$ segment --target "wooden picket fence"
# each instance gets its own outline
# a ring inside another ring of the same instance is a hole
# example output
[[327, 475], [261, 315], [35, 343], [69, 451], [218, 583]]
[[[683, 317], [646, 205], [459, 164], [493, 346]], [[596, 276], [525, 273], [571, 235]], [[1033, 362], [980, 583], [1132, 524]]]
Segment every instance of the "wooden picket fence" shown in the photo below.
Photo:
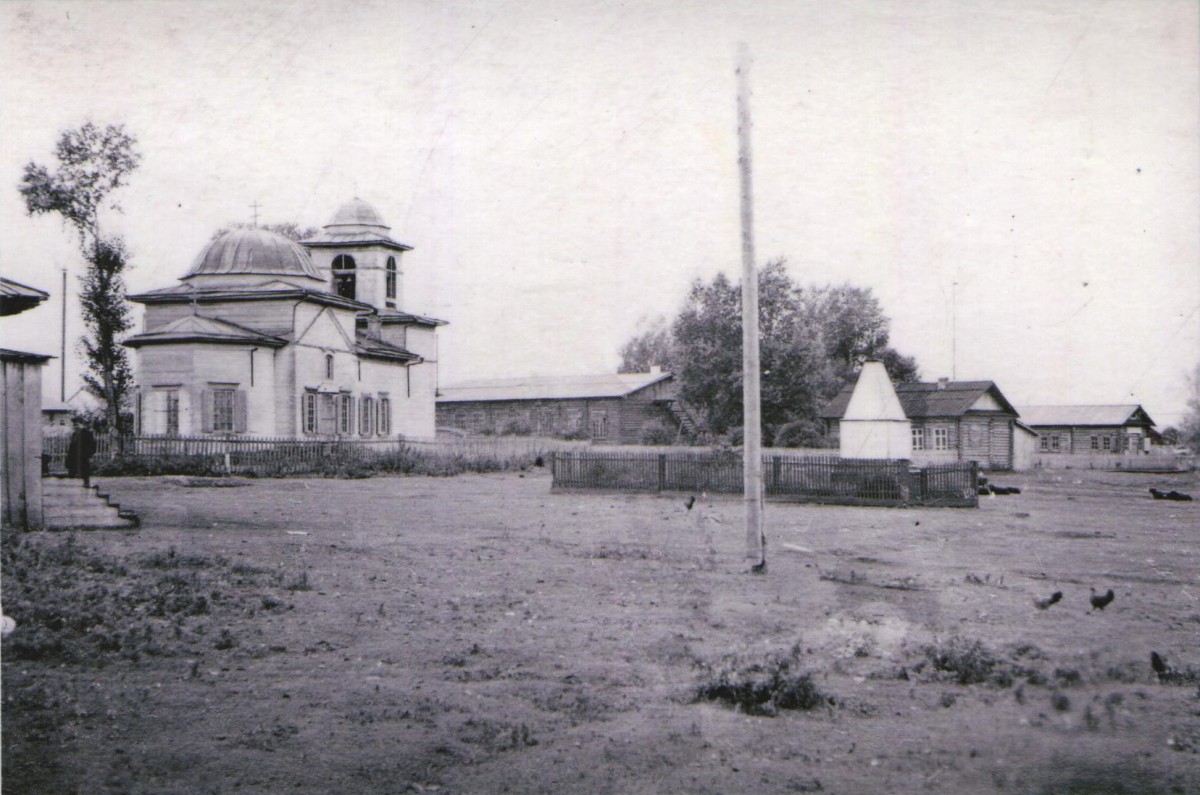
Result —
[[[553, 450], [568, 450], [588, 445], [584, 442], [530, 437], [466, 437], [431, 441], [394, 438], [376, 439], [307, 439], [256, 437], [176, 436], [136, 436], [116, 440], [101, 436], [96, 439], [97, 450], [92, 459], [93, 467], [118, 458], [148, 460], [175, 459], [233, 473], [258, 470], [281, 474], [309, 472], [322, 467], [369, 463], [384, 456], [407, 451], [474, 460], [489, 458], [506, 460], [548, 457]], [[69, 435], [48, 435], [44, 439], [45, 472], [57, 474], [65, 472]]]
[[[764, 488], [769, 500], [868, 505], [913, 505], [959, 507], [978, 507], [978, 465], [974, 462], [954, 463], [914, 467], [907, 462], [840, 458], [836, 456], [804, 456], [770, 453], [764, 455]], [[639, 492], [675, 492], [737, 494], [743, 493], [742, 456], [737, 451], [710, 451], [658, 453], [634, 452], [555, 451], [552, 458], [553, 487], [560, 490], [591, 489]]]

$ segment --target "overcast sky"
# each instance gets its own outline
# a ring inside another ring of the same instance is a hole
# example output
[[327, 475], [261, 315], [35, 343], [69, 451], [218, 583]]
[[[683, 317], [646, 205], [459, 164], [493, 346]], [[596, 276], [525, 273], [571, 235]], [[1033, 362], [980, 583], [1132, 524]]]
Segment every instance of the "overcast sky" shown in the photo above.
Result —
[[[354, 194], [372, 203], [413, 251], [404, 256], [404, 310], [445, 318], [440, 355], [443, 384], [472, 377], [614, 371], [619, 345], [649, 319], [675, 314], [692, 279], [739, 271], [734, 59], [739, 39], [752, 49], [756, 239], [761, 261], [785, 256], [798, 282], [850, 282], [872, 288], [892, 319], [892, 344], [917, 358], [923, 375], [994, 380], [1013, 403], [1142, 403], [1161, 427], [1179, 421], [1186, 394], [1185, 372], [1200, 360], [1200, 5], [1194, 0], [1102, 0], [981, 2], [443, 2], [0, 2], [0, 267], [4, 275], [55, 293], [39, 310], [3, 322], [4, 346], [57, 354], [60, 268], [81, 269], [69, 234], [55, 217], [28, 218], [17, 190], [24, 162], [50, 163], [58, 132], [86, 121], [124, 124], [138, 139], [143, 161], [106, 223], [123, 232], [133, 253], [132, 293], [175, 283], [217, 227], [250, 218], [256, 201], [263, 221], [321, 225]], [[57, 397], [58, 370], [47, 370], [47, 396]], [[82, 330], [72, 308], [70, 337]]]

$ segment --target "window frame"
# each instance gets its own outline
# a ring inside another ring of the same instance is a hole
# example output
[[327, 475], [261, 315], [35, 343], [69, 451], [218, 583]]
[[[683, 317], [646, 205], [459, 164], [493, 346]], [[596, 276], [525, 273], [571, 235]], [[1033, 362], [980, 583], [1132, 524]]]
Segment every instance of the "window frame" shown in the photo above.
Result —
[[302, 433], [315, 436], [318, 432], [318, 426], [317, 393], [314, 391], [307, 391], [302, 394], [301, 409], [301, 421]]
[[922, 451], [926, 449], [926, 439], [925, 428], [922, 426], [914, 426], [911, 428], [912, 438], [912, 449], [915, 451]]
[[[221, 386], [211, 388], [211, 433], [232, 433], [236, 432], [237, 397], [238, 389], [234, 387]], [[227, 427], [224, 421], [226, 413], [228, 418]], [[223, 405], [227, 400], [227, 405]]]
[[949, 439], [949, 432], [947, 428], [941, 427], [932, 429], [933, 442], [934, 446], [933, 450], [942, 451], [950, 450]]
[[386, 262], [385, 269], [385, 298], [394, 302], [397, 297], [398, 275], [398, 268], [395, 256], [389, 256]]

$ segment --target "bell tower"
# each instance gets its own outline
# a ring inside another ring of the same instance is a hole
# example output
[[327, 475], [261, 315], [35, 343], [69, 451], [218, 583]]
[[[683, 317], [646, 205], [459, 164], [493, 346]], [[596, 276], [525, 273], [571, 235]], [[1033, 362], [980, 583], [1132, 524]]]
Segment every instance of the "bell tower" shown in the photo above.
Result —
[[302, 243], [309, 251], [312, 260], [324, 278], [329, 292], [372, 305], [380, 314], [397, 313], [403, 302], [401, 259], [404, 252], [411, 250], [411, 246], [396, 241], [390, 235], [390, 228], [371, 205], [356, 196], [341, 206], [319, 235]]

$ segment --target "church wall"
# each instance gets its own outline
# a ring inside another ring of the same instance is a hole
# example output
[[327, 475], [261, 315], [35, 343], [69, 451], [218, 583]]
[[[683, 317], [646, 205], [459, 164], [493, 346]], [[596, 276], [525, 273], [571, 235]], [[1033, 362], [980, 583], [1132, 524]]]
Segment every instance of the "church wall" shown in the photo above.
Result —
[[[275, 428], [274, 379], [274, 359], [270, 349], [262, 348], [253, 351], [250, 345], [217, 345], [195, 344], [194, 349], [194, 380], [190, 391], [191, 405], [199, 410], [203, 406], [202, 391], [220, 386], [232, 386], [246, 395], [246, 425], [243, 433], [253, 436], [270, 436]], [[193, 433], [204, 431], [202, 412], [198, 410], [190, 413], [195, 426]]]
[[193, 401], [191, 397], [193, 362], [193, 345], [166, 345], [161, 346], [148, 346], [138, 349], [135, 354], [135, 368], [136, 378], [142, 401], [141, 431], [148, 434], [163, 434], [167, 432], [165, 413], [165, 392], [177, 389], [179, 400], [179, 432], [184, 435], [199, 433], [199, 421], [193, 421]]

